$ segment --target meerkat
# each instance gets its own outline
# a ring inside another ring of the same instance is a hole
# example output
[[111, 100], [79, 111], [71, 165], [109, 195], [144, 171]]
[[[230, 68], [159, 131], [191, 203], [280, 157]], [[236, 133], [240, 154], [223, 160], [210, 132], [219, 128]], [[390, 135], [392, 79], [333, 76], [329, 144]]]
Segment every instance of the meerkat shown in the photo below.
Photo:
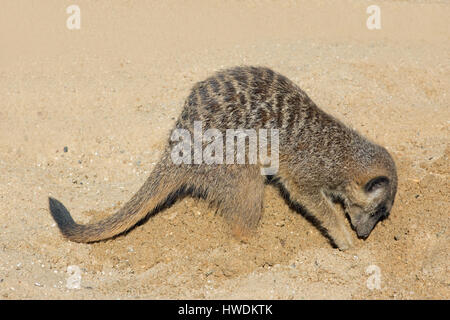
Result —
[[291, 204], [299, 205], [313, 219], [335, 247], [344, 250], [352, 248], [352, 238], [348, 225], [355, 230], [359, 238], [367, 238], [378, 221], [387, 217], [393, 205], [397, 187], [397, 177], [395, 163], [386, 149], [370, 141], [332, 116], [323, 111], [295, 84], [284, 76], [266, 67], [243, 66], [219, 71], [205, 80], [195, 84], [185, 102], [174, 129], [184, 129], [193, 132], [194, 121], [202, 121], [206, 128], [215, 128], [222, 132], [230, 128], [279, 129], [279, 171], [271, 176], [265, 176], [260, 173], [261, 164], [175, 164], [170, 157], [175, 142], [170, 138], [161, 158], [144, 184], [125, 205], [114, 214], [96, 223], [82, 225], [75, 222], [65, 207], [56, 199], [49, 197], [49, 209], [63, 236], [72, 241], [87, 243], [112, 238], [127, 231], [150, 214], [158, 212], [166, 203], [186, 194], [201, 196], [217, 208], [219, 213], [229, 222], [236, 233], [245, 234], [253, 231], [262, 217], [264, 188], [268, 180], [276, 183]]

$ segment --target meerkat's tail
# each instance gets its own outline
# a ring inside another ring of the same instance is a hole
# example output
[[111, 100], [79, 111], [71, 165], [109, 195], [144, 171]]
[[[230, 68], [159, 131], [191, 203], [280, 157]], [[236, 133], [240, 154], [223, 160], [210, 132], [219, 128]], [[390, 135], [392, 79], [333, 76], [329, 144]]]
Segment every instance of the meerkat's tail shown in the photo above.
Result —
[[96, 223], [84, 225], [78, 224], [74, 221], [68, 211], [61, 202], [49, 196], [49, 206], [50, 212], [64, 237], [72, 241], [85, 243], [98, 241], [114, 237], [130, 229], [145, 217], [150, 212], [166, 201], [169, 196], [183, 187], [183, 179], [174, 167], [168, 170], [159, 170], [157, 166], [144, 184], [132, 198], [120, 209], [115, 214]]

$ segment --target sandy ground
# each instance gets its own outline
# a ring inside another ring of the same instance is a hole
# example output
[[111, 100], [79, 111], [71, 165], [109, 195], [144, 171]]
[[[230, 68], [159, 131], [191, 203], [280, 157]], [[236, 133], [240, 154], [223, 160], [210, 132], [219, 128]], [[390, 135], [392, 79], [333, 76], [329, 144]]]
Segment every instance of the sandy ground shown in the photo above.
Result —
[[[374, 1], [381, 7], [381, 30], [366, 29], [366, 7], [371, 3], [364, 1], [201, 1], [4, 1], [0, 13], [0, 233], [0, 299], [180, 298], [357, 299], [424, 299], [450, 298], [449, 185], [450, 62], [449, 1]], [[365, 242], [355, 237], [356, 248], [344, 253], [332, 248], [318, 230], [289, 208], [273, 187], [267, 187], [264, 216], [255, 236], [243, 243], [230, 236], [229, 226], [200, 200], [186, 198], [116, 240], [92, 244], [74, 244], [63, 239], [48, 212], [47, 198], [50, 194], [65, 203], [76, 220], [85, 223], [105, 217], [130, 198], [153, 169], [191, 85], [219, 69], [242, 64], [265, 65], [279, 71], [298, 83], [319, 106], [390, 150], [397, 162], [399, 177], [398, 197], [389, 219], [379, 224]], [[81, 9], [81, 30], [66, 29], [66, 7], [75, 2]], [[80, 269], [81, 289], [67, 288], [78, 275], [67, 271], [70, 265]], [[370, 285], [380, 279], [378, 290]]]

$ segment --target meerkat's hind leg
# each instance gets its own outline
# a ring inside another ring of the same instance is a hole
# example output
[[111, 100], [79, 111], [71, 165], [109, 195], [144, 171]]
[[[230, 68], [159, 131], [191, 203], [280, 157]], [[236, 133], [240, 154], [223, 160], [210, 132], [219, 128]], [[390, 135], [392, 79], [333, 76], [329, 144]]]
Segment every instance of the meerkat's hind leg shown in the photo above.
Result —
[[208, 199], [218, 205], [219, 212], [231, 226], [232, 233], [236, 238], [243, 239], [248, 237], [255, 228], [260, 220], [262, 215], [264, 188], [264, 176], [261, 175], [259, 168], [252, 166], [231, 166], [225, 169], [226, 174], [215, 175], [214, 183], [208, 186]]

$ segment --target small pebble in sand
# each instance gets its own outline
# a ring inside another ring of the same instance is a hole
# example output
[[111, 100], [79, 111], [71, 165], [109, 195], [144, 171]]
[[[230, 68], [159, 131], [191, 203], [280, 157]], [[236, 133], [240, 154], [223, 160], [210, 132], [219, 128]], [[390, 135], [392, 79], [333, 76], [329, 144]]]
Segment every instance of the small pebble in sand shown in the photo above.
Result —
[[212, 274], [213, 274], [214, 271], [209, 271], [205, 273], [205, 276], [207, 277]]

